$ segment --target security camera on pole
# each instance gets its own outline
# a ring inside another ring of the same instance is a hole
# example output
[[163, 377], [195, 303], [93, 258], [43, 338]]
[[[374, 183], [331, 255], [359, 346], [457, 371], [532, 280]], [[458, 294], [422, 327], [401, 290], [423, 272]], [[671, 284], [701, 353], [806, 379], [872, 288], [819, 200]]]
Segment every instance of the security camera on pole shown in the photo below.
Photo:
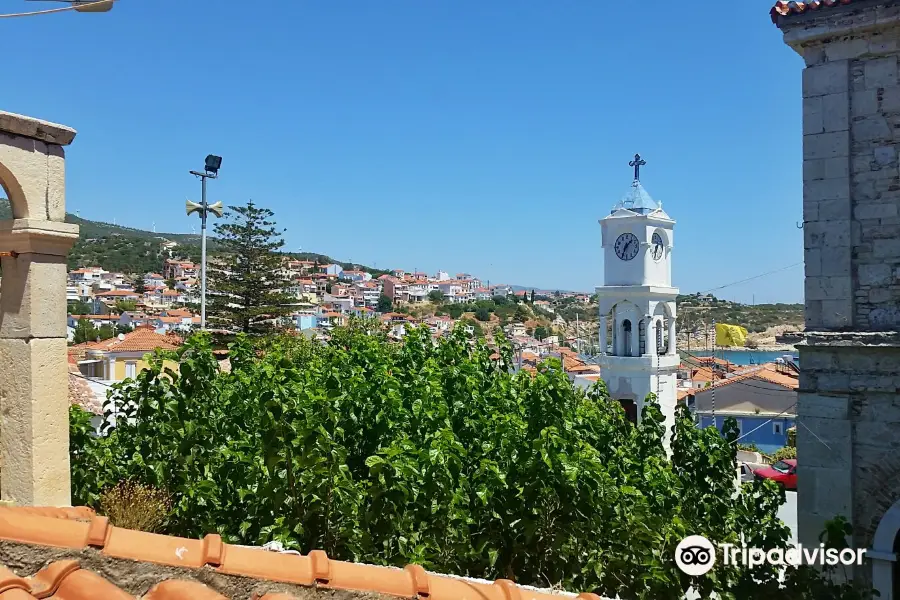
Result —
[[207, 216], [209, 212], [221, 218], [223, 214], [223, 207], [222, 202], [217, 202], [211, 205], [207, 204], [207, 178], [216, 178], [222, 161], [221, 157], [213, 155], [207, 155], [205, 162], [205, 172], [189, 171], [194, 175], [201, 178], [202, 184], [202, 195], [200, 205], [187, 199], [186, 206], [187, 215], [197, 212], [201, 219], [201, 329], [206, 329], [206, 277], [207, 273], [206, 258], [206, 230]]

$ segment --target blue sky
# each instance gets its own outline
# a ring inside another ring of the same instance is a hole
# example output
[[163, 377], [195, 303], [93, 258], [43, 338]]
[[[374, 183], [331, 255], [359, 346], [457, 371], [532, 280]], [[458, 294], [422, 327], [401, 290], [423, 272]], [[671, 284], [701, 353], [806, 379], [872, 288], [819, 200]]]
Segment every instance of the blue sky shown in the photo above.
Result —
[[[252, 200], [275, 211], [290, 250], [303, 249], [380, 267], [469, 272], [488, 280], [540, 287], [589, 290], [603, 282], [599, 219], [626, 193], [633, 173], [626, 163], [638, 151], [647, 161], [641, 181], [676, 221], [673, 282], [685, 292], [703, 291], [802, 261], [802, 232], [794, 226], [802, 214], [800, 58], [786, 46], [768, 16], [769, 0], [708, 5], [648, 0], [642, 3], [432, 0], [246, 2], [235, 0], [120, 0], [110, 14], [71, 14], [0, 20], [0, 52], [6, 59], [2, 109], [68, 124], [80, 131], [68, 153], [67, 208], [85, 217], [160, 231], [189, 232], [199, 221], [183, 214], [184, 198], [199, 199], [199, 182], [189, 175], [209, 152], [224, 156], [220, 179], [210, 184], [210, 199], [235, 204]], [[716, 292], [722, 297], [749, 302], [802, 301], [802, 266]], [[8, 11], [59, 5], [7, 0], [2, 8]]]

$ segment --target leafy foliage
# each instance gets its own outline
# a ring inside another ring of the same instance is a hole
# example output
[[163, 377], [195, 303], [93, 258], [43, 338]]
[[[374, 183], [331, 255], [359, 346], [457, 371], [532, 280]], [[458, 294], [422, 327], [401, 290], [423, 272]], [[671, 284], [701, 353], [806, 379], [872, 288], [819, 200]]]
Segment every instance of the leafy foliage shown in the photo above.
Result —
[[89, 319], [79, 319], [74, 328], [73, 339], [73, 343], [77, 344], [109, 339], [117, 335], [116, 327], [106, 324], [98, 328]]
[[[333, 330], [329, 343], [320, 346], [303, 338], [266, 338], [254, 344], [241, 335], [231, 347], [231, 372], [221, 374], [206, 334], [197, 334], [175, 353], [157, 353], [137, 378], [117, 385], [112, 394], [123, 411], [117, 427], [102, 437], [91, 436], [78, 409], [72, 409], [72, 460], [74, 501], [96, 507], [105, 487], [126, 479], [169, 490], [174, 500], [166, 531], [191, 537], [218, 531], [228, 542], [256, 544], [277, 540], [304, 553], [318, 547], [334, 558], [392, 565], [416, 563], [435, 571], [482, 577], [505, 577], [533, 585], [561, 584], [565, 588], [636, 599], [679, 598], [692, 584], [703, 597], [797, 599], [856, 597], [804, 569], [788, 570], [785, 587], [779, 586], [777, 569], [765, 565], [751, 569], [718, 563], [707, 577], [692, 579], [681, 573], [673, 561], [675, 545], [688, 534], [700, 534], [719, 542], [738, 542], [742, 532], [748, 545], [764, 548], [786, 547], [790, 532], [775, 516], [785, 494], [770, 482], [751, 482], [735, 493], [737, 425], [729, 419], [722, 435], [714, 428], [697, 429], [687, 411], [680, 412], [673, 432], [671, 462], [662, 444], [663, 418], [652, 397], [638, 426], [630, 425], [618, 403], [610, 401], [602, 381], [586, 392], [573, 387], [555, 359], [541, 365], [535, 373], [512, 372], [513, 350], [505, 339], [497, 338], [499, 360], [482, 341], [470, 339], [460, 328], [434, 342], [426, 327], [411, 330], [400, 344], [388, 343], [383, 329], [368, 321]], [[167, 356], [180, 364], [178, 372], [163, 366]]]
[[93, 310], [91, 304], [79, 300], [72, 301], [67, 304], [67, 313], [71, 315], [76, 315], [83, 316], [92, 314]]
[[386, 313], [391, 311], [393, 307], [393, 300], [387, 295], [382, 293], [379, 297], [376, 309], [377, 311], [382, 313]]
[[796, 447], [791, 446], [787, 446], [776, 451], [772, 457], [773, 461], [777, 461], [787, 459], [797, 459], [797, 454]]
[[276, 254], [285, 244], [271, 218], [275, 215], [271, 210], [258, 207], [250, 200], [246, 206], [230, 206], [224, 223], [217, 223], [215, 228], [222, 251], [216, 266], [210, 265], [208, 276], [211, 293], [208, 300], [209, 321], [219, 327], [246, 333], [256, 333], [272, 329], [273, 322], [290, 313], [291, 297], [283, 291], [289, 283], [282, 269], [284, 257]]

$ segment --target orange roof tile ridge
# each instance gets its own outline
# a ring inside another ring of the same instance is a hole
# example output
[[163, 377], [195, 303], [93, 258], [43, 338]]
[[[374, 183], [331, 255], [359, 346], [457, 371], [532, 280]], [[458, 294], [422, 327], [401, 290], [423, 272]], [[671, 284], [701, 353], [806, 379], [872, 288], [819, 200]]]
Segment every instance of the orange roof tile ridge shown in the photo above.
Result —
[[[378, 566], [334, 560], [321, 550], [314, 550], [304, 556], [270, 551], [263, 548], [225, 544], [218, 534], [210, 534], [201, 539], [181, 538], [126, 529], [109, 525], [108, 519], [82, 507], [66, 509], [47, 507], [0, 507], [0, 538], [19, 543], [80, 549], [90, 546], [98, 547], [101, 554], [108, 557], [193, 569], [209, 566], [220, 573], [308, 587], [379, 593], [406, 598], [427, 596], [432, 600], [449, 600], [469, 596], [498, 598], [497, 587], [507, 599], [550, 600], [561, 597], [571, 597], [583, 600], [603, 600], [594, 594], [561, 593], [517, 584], [503, 579], [494, 582], [453, 575], [430, 573], [417, 564], [403, 568]], [[72, 586], [73, 598], [100, 597], [111, 600], [133, 598], [94, 572], [81, 570], [70, 562], [51, 564], [37, 579], [45, 589], [52, 581], [60, 587], [60, 597], [71, 597], [60, 586]], [[149, 600], [163, 600], [189, 597], [201, 600], [217, 600], [223, 597], [211, 589], [182, 581], [158, 586], [144, 597]], [[0, 564], [0, 587], [6, 581], [12, 586], [27, 591], [34, 585], [3, 570]], [[85, 586], [104, 588], [104, 594], [88, 596], [73, 591], [83, 591]], [[72, 520], [73, 515], [92, 515], [90, 523]]]

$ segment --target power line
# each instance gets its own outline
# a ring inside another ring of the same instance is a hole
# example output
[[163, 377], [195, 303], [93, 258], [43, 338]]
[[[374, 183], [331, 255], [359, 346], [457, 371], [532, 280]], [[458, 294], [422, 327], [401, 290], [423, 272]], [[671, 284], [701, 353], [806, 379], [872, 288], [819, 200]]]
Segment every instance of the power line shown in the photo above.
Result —
[[796, 401], [795, 403], [781, 412], [771, 418], [752, 430], [742, 435], [731, 443], [736, 443], [742, 439], [746, 437], [770, 423], [775, 419], [786, 413], [797, 405]]
[[702, 292], [705, 294], [750, 281], [799, 266], [805, 264], [802, 261], [788, 266], [773, 270], [738, 281], [713, 288]]
[[57, 13], [74, 10], [83, 9], [95, 5], [100, 5], [111, 1], [114, 2], [118, 0], [95, 0], [91, 2], [72, 2], [69, 6], [51, 9], [46, 9], [35, 11], [16, 13], [0, 14], [0, 18], [10, 18], [36, 16]]

